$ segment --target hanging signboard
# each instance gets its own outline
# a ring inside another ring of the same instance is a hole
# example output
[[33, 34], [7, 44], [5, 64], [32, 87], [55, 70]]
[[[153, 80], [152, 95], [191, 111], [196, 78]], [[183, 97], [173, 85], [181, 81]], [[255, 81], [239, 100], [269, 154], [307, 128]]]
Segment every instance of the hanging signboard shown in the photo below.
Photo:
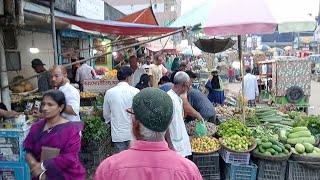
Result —
[[104, 93], [109, 89], [117, 85], [118, 84], [118, 80], [116, 79], [104, 79], [98, 80], [100, 79], [96, 79], [94, 80], [85, 80], [83, 84], [83, 90], [86, 92], [103, 93]]

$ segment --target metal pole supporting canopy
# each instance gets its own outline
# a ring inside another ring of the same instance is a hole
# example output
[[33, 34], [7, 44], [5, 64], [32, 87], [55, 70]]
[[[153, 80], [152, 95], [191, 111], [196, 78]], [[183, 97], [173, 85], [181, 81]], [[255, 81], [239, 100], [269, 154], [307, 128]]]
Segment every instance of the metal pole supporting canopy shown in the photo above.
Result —
[[56, 32], [55, 21], [55, 17], [54, 8], [55, 0], [50, 0], [50, 11], [51, 17], [52, 33], [53, 46], [54, 54], [54, 64], [57, 65], [58, 65], [58, 60], [57, 45]]

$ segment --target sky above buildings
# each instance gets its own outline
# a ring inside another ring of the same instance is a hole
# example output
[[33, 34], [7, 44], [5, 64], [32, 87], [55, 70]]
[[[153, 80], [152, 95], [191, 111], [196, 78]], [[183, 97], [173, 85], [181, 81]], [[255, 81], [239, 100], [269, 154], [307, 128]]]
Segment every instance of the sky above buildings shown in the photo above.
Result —
[[[318, 15], [319, 5], [319, 0], [265, 0], [266, 3], [270, 3], [273, 6], [283, 7], [283, 11], [284, 15], [286, 12], [289, 8], [292, 13], [292, 9], [293, 10], [300, 13], [304, 13], [308, 14], [311, 13], [314, 17]], [[182, 0], [182, 14], [183, 14], [195, 7], [196, 7], [208, 1], [214, 1], [212, 0]], [[247, 10], [250, 10], [249, 6]]]

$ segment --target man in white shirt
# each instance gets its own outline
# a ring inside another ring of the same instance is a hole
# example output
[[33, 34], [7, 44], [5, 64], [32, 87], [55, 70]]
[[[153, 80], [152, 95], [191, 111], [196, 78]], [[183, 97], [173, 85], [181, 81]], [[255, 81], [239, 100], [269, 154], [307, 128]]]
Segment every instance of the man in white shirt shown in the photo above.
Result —
[[[77, 69], [76, 74], [75, 81], [78, 82], [79, 82], [80, 86], [80, 91], [83, 91], [83, 86], [84, 80], [88, 80], [95, 79], [96, 77], [96, 73], [94, 69], [85, 62], [82, 62], [80, 67]], [[79, 60], [85, 59], [83, 58], [79, 58]]]
[[106, 91], [103, 108], [103, 116], [106, 122], [107, 123], [111, 122], [111, 132], [112, 140], [114, 144], [115, 153], [118, 153], [129, 148], [131, 137], [132, 139], [132, 119], [131, 115], [126, 111], [132, 107], [133, 97], [140, 91], [136, 88], [130, 86], [132, 71], [130, 67], [126, 66], [122, 66], [118, 69], [117, 76], [119, 81], [118, 85]]
[[138, 66], [137, 57], [133, 55], [134, 56], [130, 56], [129, 61], [130, 66], [132, 70], [132, 76], [131, 85], [134, 87], [139, 83], [140, 79], [143, 74], [146, 74], [146, 72], [144, 68], [141, 68]]
[[70, 84], [68, 79], [67, 78], [67, 71], [65, 67], [59, 65], [54, 67], [53, 68], [51, 72], [52, 78], [52, 83], [55, 89], [56, 88], [57, 88], [64, 93], [66, 100], [66, 102], [67, 106], [62, 114], [63, 117], [71, 121], [80, 121], [79, 111], [80, 109], [80, 94], [78, 90]]
[[166, 68], [162, 65], [163, 58], [161, 56], [157, 56], [154, 64], [150, 66], [149, 71], [150, 81], [151, 87], [153, 87], [158, 88], [158, 84], [163, 75], [167, 73], [168, 72]]
[[244, 77], [244, 88], [245, 96], [248, 100], [248, 105], [250, 106], [254, 106], [256, 105], [255, 101], [257, 96], [258, 97], [259, 96], [259, 92], [257, 80], [256, 76], [252, 75], [251, 72], [252, 71], [251, 68], [247, 68], [246, 71], [246, 75]]
[[145, 68], [146, 73], [149, 74], [149, 69], [152, 64], [152, 61], [150, 56], [147, 56], [146, 58], [146, 62], [142, 67], [144, 70]]
[[170, 89], [167, 93], [171, 98], [173, 102], [173, 118], [171, 123], [169, 127], [169, 130], [167, 134], [166, 139], [168, 142], [170, 148], [175, 151], [179, 154], [184, 157], [190, 156], [191, 154], [191, 147], [189, 137], [186, 130], [184, 122], [184, 118], [183, 103], [182, 98], [181, 100], [180, 95], [184, 94], [189, 90], [190, 86], [190, 79], [189, 75], [184, 72], [179, 71], [181, 72], [177, 72], [174, 78], [174, 85], [171, 90]]

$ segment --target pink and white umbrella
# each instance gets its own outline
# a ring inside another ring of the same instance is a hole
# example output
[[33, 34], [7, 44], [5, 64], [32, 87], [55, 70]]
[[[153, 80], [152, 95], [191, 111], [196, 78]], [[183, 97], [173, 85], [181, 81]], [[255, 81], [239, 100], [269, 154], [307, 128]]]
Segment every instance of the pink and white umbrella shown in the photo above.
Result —
[[263, 0], [212, 0], [212, 8], [207, 21], [204, 26], [204, 30], [205, 34], [214, 36], [217, 35], [229, 35], [252, 34], [268, 34], [275, 32], [277, 26], [277, 22], [268, 7]]
[[283, 32], [291, 32], [314, 31], [316, 26], [316, 23], [313, 17], [304, 12], [300, 12], [299, 9], [290, 8], [283, 11], [283, 5], [291, 3], [298, 3], [295, 1], [285, 0], [281, 0], [282, 4], [280, 6], [278, 0], [211, 0], [209, 4], [211, 7], [208, 17], [203, 26], [205, 34], [214, 36], [219, 35], [229, 35], [252, 34], [271, 34], [276, 31]]

